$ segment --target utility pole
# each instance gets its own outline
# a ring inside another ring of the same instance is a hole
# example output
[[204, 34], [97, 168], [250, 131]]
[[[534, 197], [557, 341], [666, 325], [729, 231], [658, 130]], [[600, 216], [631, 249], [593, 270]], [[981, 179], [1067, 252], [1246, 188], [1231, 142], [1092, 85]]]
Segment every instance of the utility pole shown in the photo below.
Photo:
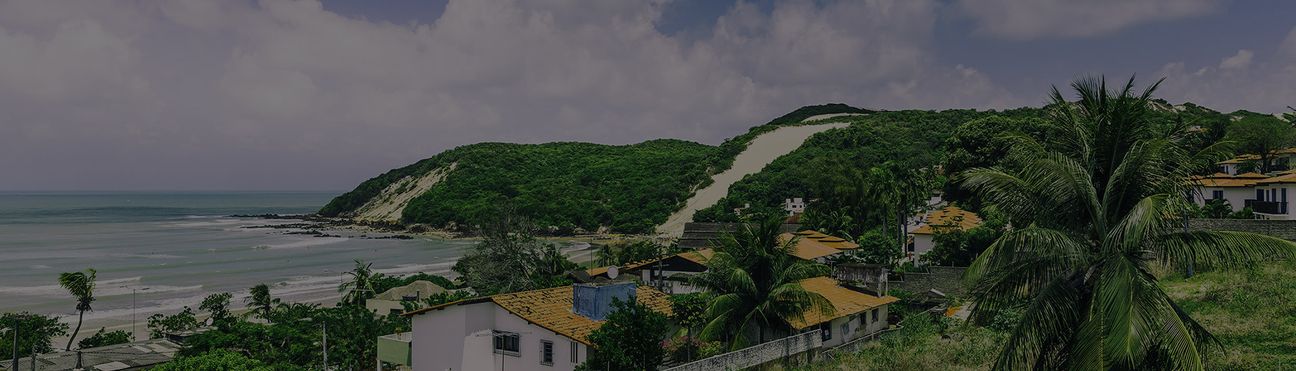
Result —
[[323, 366], [324, 370], [328, 370], [327, 342], [327, 323], [322, 323], [323, 329], [322, 331], [323, 335], [322, 344], [323, 346]]
[[18, 370], [18, 333], [19, 321], [17, 316], [15, 316], [12, 329], [13, 335], [12, 369], [16, 371]]

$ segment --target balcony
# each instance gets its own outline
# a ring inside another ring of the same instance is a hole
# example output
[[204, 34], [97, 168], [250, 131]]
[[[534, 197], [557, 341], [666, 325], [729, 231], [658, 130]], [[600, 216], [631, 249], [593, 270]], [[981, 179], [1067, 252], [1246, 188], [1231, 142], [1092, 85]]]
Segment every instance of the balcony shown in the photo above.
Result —
[[1250, 200], [1245, 200], [1245, 206], [1252, 209], [1253, 212], [1267, 214], [1287, 214], [1287, 202], [1268, 201]]

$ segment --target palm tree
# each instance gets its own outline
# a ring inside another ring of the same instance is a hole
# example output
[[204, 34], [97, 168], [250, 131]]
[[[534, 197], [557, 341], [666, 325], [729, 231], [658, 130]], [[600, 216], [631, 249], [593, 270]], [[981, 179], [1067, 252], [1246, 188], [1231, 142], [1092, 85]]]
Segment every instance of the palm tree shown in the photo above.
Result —
[[723, 235], [717, 242], [714, 254], [707, 262], [707, 271], [692, 278], [695, 284], [716, 294], [708, 303], [705, 315], [706, 323], [699, 337], [706, 339], [728, 340], [734, 348], [740, 347], [748, 330], [754, 325], [759, 342], [764, 342], [767, 329], [786, 328], [788, 320], [800, 320], [807, 311], [814, 310], [827, 314], [832, 313], [834, 309], [831, 303], [821, 295], [807, 291], [799, 284], [801, 280], [827, 275], [828, 270], [826, 266], [797, 258], [788, 254], [795, 245], [795, 240], [780, 242], [778, 238], [782, 217], [757, 217], [756, 223], [744, 223], [735, 233]]
[[76, 308], [79, 313], [78, 318], [78, 322], [72, 334], [69, 338], [64, 350], [69, 350], [81, 327], [85, 312], [92, 310], [91, 303], [95, 301], [94, 292], [96, 273], [95, 269], [88, 269], [84, 272], [67, 272], [61, 273], [58, 280], [60, 285], [76, 298], [77, 302]]
[[382, 276], [381, 273], [374, 273], [371, 268], [372, 263], [366, 263], [358, 259], [355, 262], [355, 266], [352, 271], [344, 272], [344, 274], [350, 276], [350, 280], [344, 282], [340, 284], [338, 289], [340, 293], [343, 293], [342, 302], [349, 304], [363, 304], [365, 300], [369, 299], [375, 295], [374, 284], [376, 280]]
[[257, 315], [264, 319], [268, 320], [271, 311], [274, 304], [278, 302], [278, 299], [273, 299], [270, 292], [268, 285], [264, 284], [259, 284], [249, 289], [250, 296], [244, 300], [252, 309], [248, 315]]
[[962, 185], [998, 205], [1018, 227], [1005, 233], [974, 261], [966, 276], [972, 284], [970, 294], [975, 303], [974, 318], [984, 319], [1005, 310], [1019, 310], [1023, 313], [996, 361], [995, 369], [1129, 369], [1162, 368], [1203, 369], [1202, 354], [1213, 337], [1162, 291], [1152, 270], [1154, 265], [1181, 270], [1191, 268], [1227, 268], [1296, 255], [1296, 244], [1276, 238], [1249, 233], [1217, 231], [1186, 231], [1182, 217], [1187, 209], [1191, 185], [1185, 181], [1191, 173], [1196, 154], [1186, 152], [1181, 145], [1181, 132], [1153, 120], [1148, 103], [1157, 83], [1136, 95], [1132, 77], [1120, 91], [1109, 91], [1103, 79], [1085, 78], [1072, 83], [1080, 101], [1068, 103], [1055, 87], [1052, 92], [1051, 121], [1058, 134], [1048, 143], [1020, 137], [1012, 150], [1026, 162], [1020, 170], [976, 169], [963, 173]]

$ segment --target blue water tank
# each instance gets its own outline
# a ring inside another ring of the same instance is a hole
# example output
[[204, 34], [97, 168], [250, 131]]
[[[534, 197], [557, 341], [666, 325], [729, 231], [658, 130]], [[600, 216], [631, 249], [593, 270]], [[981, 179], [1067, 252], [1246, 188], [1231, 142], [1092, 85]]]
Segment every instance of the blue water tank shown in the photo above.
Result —
[[632, 282], [620, 282], [618, 283], [596, 284], [575, 284], [573, 288], [573, 312], [588, 318], [601, 321], [605, 319], [613, 310], [612, 306], [613, 298], [625, 302], [634, 300], [636, 291], [636, 284]]

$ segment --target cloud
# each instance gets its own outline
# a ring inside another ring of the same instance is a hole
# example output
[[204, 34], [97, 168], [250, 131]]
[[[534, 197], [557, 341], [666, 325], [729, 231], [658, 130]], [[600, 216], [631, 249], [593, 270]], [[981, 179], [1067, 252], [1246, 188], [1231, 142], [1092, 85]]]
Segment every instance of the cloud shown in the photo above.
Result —
[[1254, 53], [1249, 50], [1244, 49], [1240, 50], [1234, 55], [1224, 59], [1220, 63], [1219, 68], [1223, 70], [1231, 70], [1244, 69], [1250, 66], [1254, 55]]
[[[1218, 67], [1206, 66], [1198, 67], [1190, 66], [1183, 62], [1168, 63], [1158, 71], [1158, 75], [1166, 77], [1159, 94], [1172, 101], [1189, 101], [1211, 107], [1234, 107], [1269, 113], [1286, 112], [1289, 105], [1296, 105], [1296, 53], [1290, 53], [1296, 42], [1296, 27], [1285, 40], [1275, 47], [1272, 53], [1254, 53], [1249, 50], [1240, 50], [1234, 55], [1223, 58]], [[1268, 55], [1266, 59], [1256, 55]]]
[[533, 142], [575, 140], [617, 144], [667, 137], [715, 143], [804, 104], [838, 102], [877, 108], [1002, 107], [1022, 103], [972, 66], [942, 64], [936, 58], [931, 39], [939, 5], [932, 0], [780, 2], [767, 11], [741, 1], [720, 18], [711, 33], [685, 41], [657, 32], [663, 2], [452, 0], [435, 22], [397, 25], [329, 12], [316, 1], [83, 3], [66, 1], [22, 0], [0, 3], [0, 173], [0, 189], [343, 189], [378, 173], [457, 146], [482, 141]]
[[957, 7], [960, 13], [972, 19], [978, 32], [989, 36], [1014, 40], [1087, 37], [1108, 34], [1129, 27], [1145, 23], [1193, 17], [1209, 13], [1219, 8], [1220, 0], [1097, 0], [1093, 1], [1051, 0], [1020, 1], [1016, 0], [957, 0]]

